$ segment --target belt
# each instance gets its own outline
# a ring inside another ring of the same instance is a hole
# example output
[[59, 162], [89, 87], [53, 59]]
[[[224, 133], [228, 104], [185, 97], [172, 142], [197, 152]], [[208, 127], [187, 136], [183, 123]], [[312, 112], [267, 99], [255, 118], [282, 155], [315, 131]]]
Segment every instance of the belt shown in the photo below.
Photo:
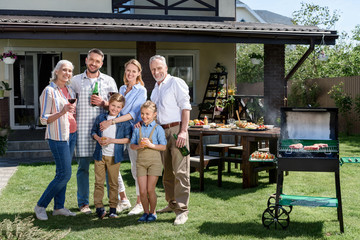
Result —
[[172, 122], [172, 123], [161, 125], [163, 129], [167, 129], [172, 127], [180, 125], [181, 122]]

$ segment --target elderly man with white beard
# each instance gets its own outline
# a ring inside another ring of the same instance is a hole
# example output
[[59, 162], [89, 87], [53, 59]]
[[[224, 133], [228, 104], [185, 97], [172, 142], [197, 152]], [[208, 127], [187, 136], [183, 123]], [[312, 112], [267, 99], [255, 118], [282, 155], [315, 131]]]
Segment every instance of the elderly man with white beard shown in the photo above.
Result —
[[[176, 218], [173, 225], [180, 225], [185, 223], [188, 218], [188, 207], [190, 192], [190, 157], [182, 155], [178, 148], [185, 146], [189, 147], [188, 126], [190, 115], [191, 106], [190, 102], [189, 89], [184, 80], [167, 74], [168, 69], [165, 57], [158, 55], [151, 57], [149, 62], [151, 71], [156, 83], [151, 95], [151, 99], [156, 105], [158, 109], [157, 122], [164, 128], [167, 141], [166, 151], [161, 152], [162, 160], [164, 168], [163, 181], [165, 192], [165, 197], [168, 204], [164, 209], [158, 211], [158, 213], [169, 212], [175, 212]], [[175, 141], [174, 134], [178, 136]]]

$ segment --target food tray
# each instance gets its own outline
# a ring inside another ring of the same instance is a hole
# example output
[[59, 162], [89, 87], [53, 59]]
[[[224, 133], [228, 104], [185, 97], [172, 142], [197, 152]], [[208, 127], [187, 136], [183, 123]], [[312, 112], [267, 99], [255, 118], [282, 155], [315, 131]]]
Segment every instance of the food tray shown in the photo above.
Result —
[[215, 128], [219, 131], [229, 131], [232, 129], [230, 128]]
[[188, 126], [191, 128], [203, 128], [203, 125], [194, 125], [192, 126]]
[[249, 161], [250, 162], [267, 162], [272, 163], [277, 161], [277, 158], [271, 159], [265, 159], [251, 158], [250, 156]]

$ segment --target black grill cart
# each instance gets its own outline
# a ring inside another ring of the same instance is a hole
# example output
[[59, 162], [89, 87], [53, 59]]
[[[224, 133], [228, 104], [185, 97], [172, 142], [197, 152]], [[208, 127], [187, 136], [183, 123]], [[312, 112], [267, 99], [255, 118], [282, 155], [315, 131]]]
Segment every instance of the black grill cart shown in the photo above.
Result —
[[[264, 226], [268, 228], [272, 227], [285, 229], [289, 226], [290, 220], [289, 215], [292, 210], [293, 206], [332, 207], [337, 208], [337, 216], [340, 226], [340, 231], [344, 232], [342, 208], [340, 182], [339, 169], [340, 165], [339, 160], [338, 127], [338, 108], [293, 108], [287, 107], [281, 109], [281, 128], [280, 137], [278, 141], [277, 164], [277, 182], [276, 193], [270, 197], [267, 203], [268, 207], [264, 212], [262, 216], [262, 222]], [[335, 176], [335, 187], [336, 193], [335, 197], [323, 197], [305, 196], [289, 195], [283, 194], [284, 171], [324, 172], [333, 172]]]

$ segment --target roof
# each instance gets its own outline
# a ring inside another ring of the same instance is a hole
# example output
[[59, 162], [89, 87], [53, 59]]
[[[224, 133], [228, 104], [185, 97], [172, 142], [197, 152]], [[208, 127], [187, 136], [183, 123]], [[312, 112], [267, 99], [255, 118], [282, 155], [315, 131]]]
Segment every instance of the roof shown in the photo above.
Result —
[[289, 25], [293, 25], [292, 20], [291, 18], [269, 11], [265, 10], [254, 10], [262, 19], [268, 23], [276, 23]]
[[95, 16], [97, 17], [77, 17], [72, 14], [68, 16], [30, 15], [6, 15], [0, 10], [0, 38], [7, 39], [47, 39], [80, 40], [131, 41], [145, 41], [188, 42], [243, 43], [286, 44], [309, 44], [311, 40], [316, 44], [320, 44], [323, 37], [327, 45], [333, 45], [338, 37], [336, 31], [320, 29], [318, 27], [293, 25], [257, 23], [247, 23], [231, 21], [218, 22], [210, 21], [191, 21], [169, 20], [125, 19], [117, 18], [116, 14], [111, 14], [112, 18]]

